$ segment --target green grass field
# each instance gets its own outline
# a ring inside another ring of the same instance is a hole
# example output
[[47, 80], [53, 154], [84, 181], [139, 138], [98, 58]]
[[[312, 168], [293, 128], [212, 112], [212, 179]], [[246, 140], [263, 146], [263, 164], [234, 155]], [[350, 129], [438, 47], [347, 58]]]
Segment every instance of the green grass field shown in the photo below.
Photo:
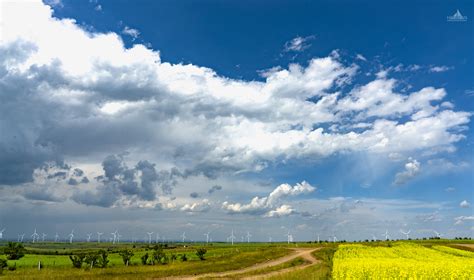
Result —
[[[331, 279], [333, 256], [337, 250], [339, 243], [295, 243], [291, 244], [281, 243], [238, 243], [233, 246], [227, 243], [199, 244], [170, 244], [163, 251], [168, 256], [177, 255], [178, 259], [170, 261], [166, 264], [142, 265], [140, 258], [147, 253], [151, 254], [152, 250], [145, 244], [125, 244], [113, 245], [109, 243], [75, 243], [71, 244], [63, 243], [25, 243], [26, 253], [24, 257], [19, 260], [8, 260], [8, 266], [17, 268], [12, 271], [6, 268], [2, 271], [1, 278], [7, 279], [146, 279], [172, 276], [197, 275], [215, 272], [225, 272], [247, 267], [270, 260], [277, 259], [290, 253], [295, 248], [320, 248], [312, 253], [319, 262], [301, 269], [279, 274], [268, 279]], [[109, 262], [107, 268], [88, 267], [74, 268], [68, 256], [72, 254], [93, 252], [100, 249], [107, 250]], [[271, 267], [260, 268], [249, 272], [233, 274], [231, 278], [236, 279], [256, 275], [260, 275], [285, 269], [301, 266], [308, 263], [299, 257]], [[474, 244], [471, 240], [426, 240], [410, 242], [429, 248], [437, 248], [441, 245], [459, 248], [458, 243]], [[118, 252], [125, 249], [131, 249], [134, 254], [128, 266], [125, 266]], [[380, 241], [356, 243], [366, 246], [390, 247], [398, 242], [390, 242]], [[207, 252], [203, 261], [199, 260], [195, 253], [197, 248], [206, 248]], [[178, 257], [184, 253], [189, 259], [184, 262]], [[0, 243], [0, 249], [5, 247], [7, 243]], [[464, 246], [466, 252], [473, 249]], [[208, 277], [205, 279], [216, 279], [221, 277]], [[40, 261], [42, 269], [37, 268]], [[0, 255], [0, 259], [6, 257]]]

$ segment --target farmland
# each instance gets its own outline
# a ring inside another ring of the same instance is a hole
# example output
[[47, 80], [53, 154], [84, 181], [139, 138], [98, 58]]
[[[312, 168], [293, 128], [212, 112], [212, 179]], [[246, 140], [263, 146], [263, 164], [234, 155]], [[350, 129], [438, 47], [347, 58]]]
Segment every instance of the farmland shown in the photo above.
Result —
[[[474, 255], [469, 246], [460, 246], [459, 242], [444, 240], [415, 241], [342, 243], [323, 242], [319, 243], [238, 243], [233, 246], [227, 243], [212, 243], [168, 244], [161, 246], [165, 260], [154, 263], [142, 263], [142, 257], [146, 254], [152, 255], [156, 247], [146, 244], [74, 243], [25, 243], [26, 253], [20, 260], [8, 260], [8, 266], [15, 268], [10, 270], [5, 268], [2, 273], [2, 279], [143, 279], [161, 278], [184, 279], [272, 279], [276, 280], [291, 279], [412, 279], [431, 279], [436, 276], [436, 279], [471, 279], [474, 275]], [[104, 269], [92, 265], [84, 265], [80, 268], [73, 268], [70, 255], [88, 254], [103, 249], [108, 255], [108, 264]], [[134, 254], [126, 266], [119, 254], [124, 250], [130, 250]], [[206, 248], [205, 260], [200, 260], [196, 253], [197, 248]], [[181, 259], [186, 254], [186, 260]]]
[[462, 250], [436, 245], [429, 248], [419, 245], [408, 243], [399, 243], [389, 247], [373, 247], [355, 244], [340, 246], [334, 256], [333, 267], [333, 279], [441, 279], [472, 279], [474, 276], [474, 252], [462, 251]]

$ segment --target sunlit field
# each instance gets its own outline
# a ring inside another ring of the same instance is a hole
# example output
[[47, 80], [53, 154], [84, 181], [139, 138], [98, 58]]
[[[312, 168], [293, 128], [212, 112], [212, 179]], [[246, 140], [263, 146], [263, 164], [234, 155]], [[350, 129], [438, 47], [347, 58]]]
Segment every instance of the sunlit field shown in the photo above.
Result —
[[397, 243], [387, 247], [374, 247], [355, 244], [340, 246], [334, 256], [333, 263], [333, 279], [339, 280], [346, 279], [474, 279], [474, 252], [465, 251], [438, 245], [427, 247], [410, 243]]
[[[173, 279], [347, 279], [474, 279], [474, 254], [471, 240], [414, 240], [412, 241], [389, 241], [346, 243], [321, 242], [293, 243], [237, 243], [233, 245], [226, 243], [212, 243], [166, 244], [162, 246], [163, 258], [154, 262], [142, 262], [144, 254], [153, 255], [156, 249], [155, 244], [126, 243], [120, 244], [98, 243], [25, 243], [25, 255], [17, 260], [7, 260], [8, 265], [1, 273], [3, 279], [147, 279], [173, 277]], [[108, 263], [104, 268], [84, 263], [78, 268], [73, 266], [70, 256], [93, 253], [99, 250], [107, 252]], [[119, 253], [128, 250], [134, 254], [127, 265]], [[202, 261], [196, 253], [198, 249], [207, 249]], [[6, 243], [1, 243], [1, 250], [6, 249]], [[301, 252], [309, 252], [305, 256]], [[186, 255], [186, 261], [181, 257]]]

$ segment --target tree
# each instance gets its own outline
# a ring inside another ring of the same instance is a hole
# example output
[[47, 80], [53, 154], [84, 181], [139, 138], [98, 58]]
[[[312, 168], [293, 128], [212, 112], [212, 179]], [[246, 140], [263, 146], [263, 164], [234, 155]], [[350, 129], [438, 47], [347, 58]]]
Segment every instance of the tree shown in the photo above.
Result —
[[142, 255], [140, 259], [141, 259], [141, 263], [144, 265], [146, 265], [148, 262], [149, 255], [148, 253], [144, 253], [146, 254]]
[[2, 269], [8, 267], [7, 260], [2, 258], [0, 260], [0, 269]]
[[84, 263], [87, 264], [88, 267], [97, 267], [98, 265], [99, 254], [97, 252], [94, 252], [87, 254], [84, 259]]
[[126, 250], [128, 249], [121, 251], [120, 250], [119, 255], [122, 257], [124, 264], [128, 266], [129, 263], [131, 258], [135, 255], [134, 254], [132, 250]]
[[182, 254], [184, 255], [181, 255], [180, 259], [181, 257], [181, 261], [183, 261], [183, 262], [188, 260], [186, 254]]
[[107, 265], [109, 262], [108, 257], [108, 253], [104, 250], [99, 250], [98, 253], [97, 266], [103, 268], [107, 267]]
[[204, 248], [199, 248], [196, 250], [196, 254], [200, 260], [205, 260], [204, 256], [207, 252], [208, 251]]
[[5, 255], [6, 255], [8, 260], [18, 260], [23, 257], [26, 250], [25, 249], [22, 243], [16, 242], [8, 242], [8, 244], [6, 248], [4, 250]]
[[155, 263], [159, 263], [163, 264], [167, 263], [168, 259], [165, 254], [163, 249], [162, 246], [156, 246], [155, 245], [154, 250], [152, 253], [152, 260], [153, 264]]
[[82, 266], [82, 264], [86, 256], [82, 253], [78, 253], [78, 254], [70, 256], [69, 257], [72, 263], [73, 267], [77, 268], [81, 268]]

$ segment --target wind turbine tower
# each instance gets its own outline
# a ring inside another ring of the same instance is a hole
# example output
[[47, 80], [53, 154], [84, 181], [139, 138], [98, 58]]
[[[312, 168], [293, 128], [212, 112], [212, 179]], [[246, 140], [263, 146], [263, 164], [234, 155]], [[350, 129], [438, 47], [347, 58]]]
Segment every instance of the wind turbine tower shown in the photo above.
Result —
[[236, 237], [235, 236], [233, 231], [232, 229], [231, 234], [229, 237], [230, 241], [231, 239], [231, 244], [234, 245], [234, 241]]
[[181, 236], [182, 237], [182, 241], [184, 244], [186, 237], [186, 235], [184, 231]]
[[103, 233], [101, 232], [97, 232], [98, 239], [97, 237], [98, 244], [99, 242], [100, 244], [101, 235], [103, 235]]
[[3, 239], [3, 233], [5, 230], [5, 229], [4, 227], [1, 231], [0, 229], [0, 239]]
[[293, 237], [290, 233], [290, 231], [288, 231], [287, 234], [287, 243], [290, 244], [290, 242], [293, 242]]
[[151, 244], [151, 240], [153, 232], [147, 232], [148, 237], [149, 241], [148, 239], [149, 242], [147, 243]]
[[204, 234], [206, 237], [206, 244], [210, 243], [209, 242], [209, 236], [210, 232], [208, 232]]
[[34, 243], [36, 242], [39, 237], [39, 235], [36, 230], [36, 229], [35, 227], [34, 232], [31, 237], [33, 238], [32, 241]]
[[69, 236], [69, 243], [72, 244], [74, 235], [74, 228], [68, 236]]
[[252, 236], [248, 230], [247, 232], [247, 236], [246, 234], [247, 239], [247, 243], [251, 242], [250, 241], [250, 237]]

